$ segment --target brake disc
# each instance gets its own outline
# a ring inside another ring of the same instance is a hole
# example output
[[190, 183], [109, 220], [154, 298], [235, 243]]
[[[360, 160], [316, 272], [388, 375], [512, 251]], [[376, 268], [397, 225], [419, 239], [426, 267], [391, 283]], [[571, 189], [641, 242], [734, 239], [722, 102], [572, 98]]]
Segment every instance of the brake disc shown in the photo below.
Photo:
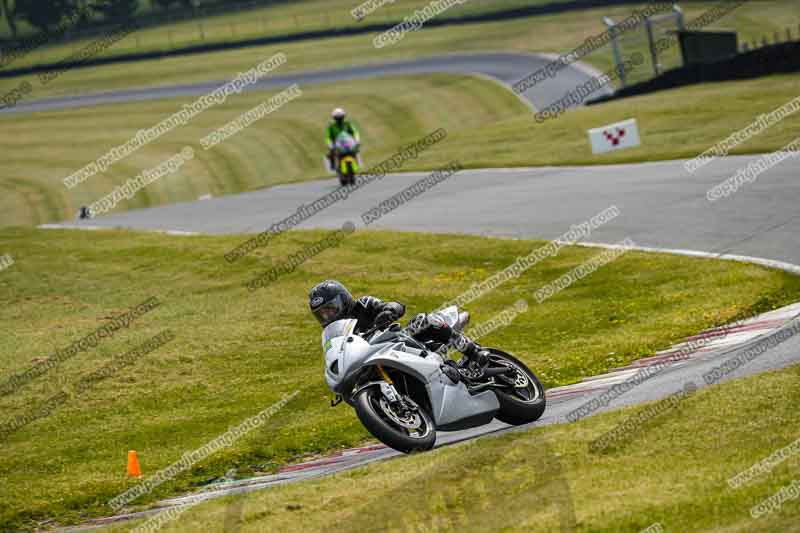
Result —
[[387, 402], [385, 398], [380, 398], [379, 402], [382, 410], [394, 422], [398, 425], [405, 428], [415, 430], [419, 429], [422, 424], [422, 419], [418, 413], [409, 412], [409, 414], [402, 416], [398, 415]]
[[516, 375], [515, 382], [514, 384], [515, 388], [526, 388], [530, 382], [527, 376], [522, 371], [517, 370]]

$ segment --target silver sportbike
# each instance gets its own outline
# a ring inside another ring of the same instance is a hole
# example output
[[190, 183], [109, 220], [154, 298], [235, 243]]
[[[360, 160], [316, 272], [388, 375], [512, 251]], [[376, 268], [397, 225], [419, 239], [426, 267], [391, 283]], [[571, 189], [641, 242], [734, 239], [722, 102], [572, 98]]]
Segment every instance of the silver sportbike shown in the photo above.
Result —
[[[486, 424], [496, 419], [514, 426], [529, 423], [541, 418], [546, 406], [545, 390], [535, 375], [525, 364], [509, 354], [497, 349], [484, 347], [489, 353], [489, 363], [480, 369], [449, 360], [446, 346], [432, 351], [431, 345], [416, 340], [398, 324], [377, 327], [358, 335], [354, 334], [356, 319], [342, 319], [327, 325], [322, 334], [326, 384], [337, 395], [332, 407], [344, 401], [353, 407], [362, 423], [372, 435], [393, 449], [406, 453], [432, 449], [435, 443], [437, 430], [450, 431], [466, 429]], [[455, 332], [462, 332], [470, 316], [452, 306], [437, 312]]]

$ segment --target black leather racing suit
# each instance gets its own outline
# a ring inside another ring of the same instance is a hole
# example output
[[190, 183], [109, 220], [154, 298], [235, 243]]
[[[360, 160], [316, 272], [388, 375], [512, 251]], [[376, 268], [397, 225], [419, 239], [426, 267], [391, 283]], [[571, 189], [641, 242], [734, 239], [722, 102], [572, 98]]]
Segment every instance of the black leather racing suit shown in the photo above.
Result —
[[[419, 313], [408, 324], [407, 329], [417, 341], [424, 342], [432, 341], [439, 345], [450, 345], [468, 357], [472, 356], [480, 350], [480, 346], [463, 334], [454, 330], [436, 313]], [[397, 302], [385, 302], [373, 296], [363, 296], [355, 301], [354, 305], [345, 318], [353, 318], [357, 320], [355, 333], [361, 333], [370, 329], [379, 321], [387, 324], [396, 321], [405, 314], [405, 306]]]

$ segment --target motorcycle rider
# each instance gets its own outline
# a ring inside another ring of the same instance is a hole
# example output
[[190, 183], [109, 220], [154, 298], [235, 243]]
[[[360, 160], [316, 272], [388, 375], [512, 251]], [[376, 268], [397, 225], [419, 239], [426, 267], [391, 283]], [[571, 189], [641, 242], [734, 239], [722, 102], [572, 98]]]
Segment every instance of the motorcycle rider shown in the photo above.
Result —
[[[382, 327], [391, 325], [405, 314], [405, 306], [397, 302], [385, 302], [373, 296], [363, 296], [356, 300], [344, 285], [334, 280], [326, 280], [313, 287], [309, 294], [309, 308], [323, 328], [338, 320], [352, 318], [357, 320], [354, 333], [358, 334], [369, 330], [376, 326]], [[489, 353], [476, 343], [461, 333], [453, 330], [437, 313], [419, 313], [411, 320], [406, 328], [413, 338], [421, 342], [433, 341], [442, 345], [452, 346], [466, 356], [456, 365], [463, 368], [468, 365], [475, 369], [486, 366]]]
[[328, 149], [327, 157], [331, 171], [335, 171], [335, 142], [339, 134], [343, 132], [347, 132], [355, 138], [356, 143], [360, 144], [360, 136], [358, 130], [351, 121], [347, 120], [345, 111], [341, 108], [335, 108], [332, 113], [332, 119], [327, 128], [326, 138]]

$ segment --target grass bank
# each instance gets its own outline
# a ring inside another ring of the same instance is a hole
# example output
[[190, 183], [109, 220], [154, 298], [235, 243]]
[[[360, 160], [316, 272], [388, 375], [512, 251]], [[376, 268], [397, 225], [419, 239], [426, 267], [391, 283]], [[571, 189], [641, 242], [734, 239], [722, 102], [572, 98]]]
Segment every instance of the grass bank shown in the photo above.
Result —
[[[645, 9], [648, 3], [584, 10], [504, 21], [426, 29], [408, 34], [397, 44], [377, 49], [372, 45], [375, 34], [313, 40], [105, 66], [70, 70], [44, 87], [34, 75], [0, 80], [0, 95], [8, 92], [25, 80], [32, 84], [33, 92], [27, 99], [36, 99], [49, 96], [163, 85], [172, 85], [232, 78], [278, 52], [285, 52], [290, 60], [283, 70], [302, 70], [383, 62], [454, 53], [502, 51], [567, 53], [577, 47], [587, 38], [604, 32], [603, 16], [609, 16], [619, 21], [627, 18], [637, 9]], [[800, 6], [792, 0], [751, 0], [706, 29], [737, 30], [740, 40], [750, 41], [791, 27], [795, 33], [800, 22]], [[604, 46], [582, 60], [606, 71], [613, 62], [610, 46]], [[718, 4], [714, 2], [681, 3], [688, 22]], [[104, 52], [109, 54], [135, 50], [137, 33], [131, 33]], [[39, 59], [36, 52], [28, 56], [29, 60], [60, 59], [69, 57], [71, 50], [52, 55], [46, 51]], [[305, 3], [294, 9], [311, 9], [312, 4]], [[90, 43], [74, 43], [74, 51]], [[260, 24], [256, 18], [248, 18], [251, 25]], [[396, 10], [408, 9], [398, 2]], [[165, 33], [159, 28], [160, 39], [165, 39]], [[27, 57], [18, 61], [21, 66]], [[353, 1], [350, 8], [359, 4]]]
[[[324, 232], [291, 232], [231, 266], [222, 258], [242, 237], [179, 237], [118, 231], [48, 231], [17, 228], [0, 230], [0, 250], [13, 256], [14, 263], [0, 273], [0, 320], [8, 333], [0, 338], [0, 374], [5, 380], [43, 362], [135, 305], [155, 296], [161, 304], [114, 334], [0, 398], [3, 434], [0, 468], [0, 529], [31, 528], [49, 519], [63, 524], [110, 513], [105, 503], [131, 485], [125, 478], [126, 451], [137, 449], [145, 474], [153, 474], [296, 390], [301, 392], [263, 425], [135, 504], [189, 489], [236, 467], [243, 473], [266, 471], [303, 456], [358, 444], [370, 438], [349, 409], [331, 409], [322, 376], [319, 328], [306, 309], [308, 288], [323, 278], [339, 278], [358, 295], [367, 293], [408, 303], [408, 314], [434, 309], [544, 243], [445, 235], [433, 240], [419, 233], [358, 232], [263, 289], [251, 294], [242, 284], [304, 246], [320, 239]], [[536, 290], [598, 254], [597, 250], [569, 247], [467, 306], [477, 326], [524, 297], [531, 307], [511, 324], [482, 339], [486, 345], [501, 346], [530, 364], [549, 387], [573, 382], [645, 356], [701, 329], [799, 300], [800, 278], [746, 264], [630, 252], [539, 305], [532, 296]], [[167, 329], [176, 337], [154, 351], [119, 364], [121, 356]], [[80, 390], [81, 380], [110, 364], [115, 370]], [[402, 263], [384, 261], [397, 250], [415, 250]]]

